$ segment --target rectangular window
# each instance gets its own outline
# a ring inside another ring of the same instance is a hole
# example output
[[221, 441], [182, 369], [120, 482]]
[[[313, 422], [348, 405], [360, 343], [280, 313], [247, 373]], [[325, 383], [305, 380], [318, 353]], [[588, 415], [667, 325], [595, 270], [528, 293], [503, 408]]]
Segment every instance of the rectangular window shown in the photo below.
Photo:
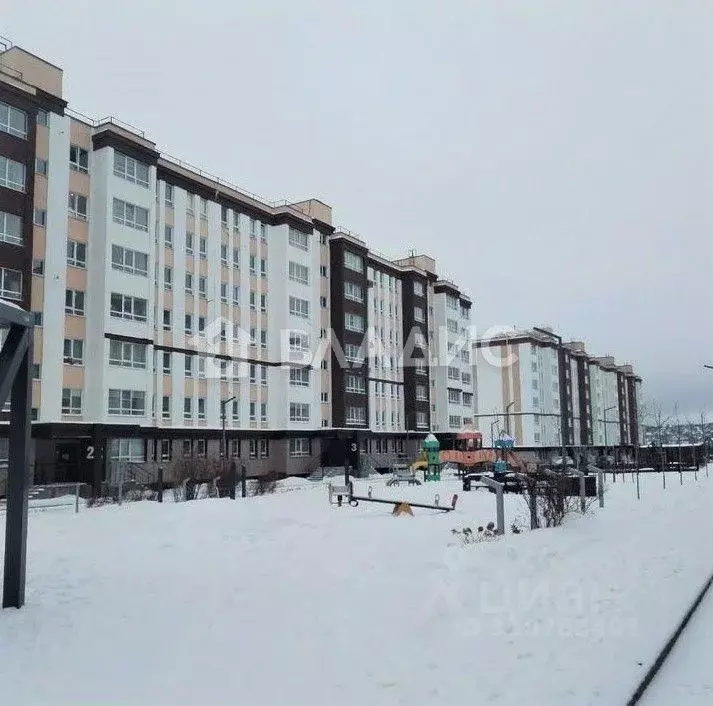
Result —
[[261, 239], [264, 243], [266, 241], [267, 231], [267, 224], [261, 222], [260, 227], [260, 233]]
[[416, 428], [428, 428], [428, 422], [427, 413], [422, 411], [416, 411]]
[[199, 298], [207, 298], [207, 276], [199, 276]]
[[257, 421], [256, 410], [256, 403], [254, 402], [250, 402], [249, 405], [249, 417], [251, 422]]
[[309, 318], [309, 302], [306, 300], [291, 296], [289, 298], [289, 313], [294, 316], [307, 319]]
[[127, 342], [115, 340], [110, 340], [109, 349], [109, 365], [120, 367], [139, 369], [145, 369], [147, 366], [147, 348], [146, 344]]
[[174, 189], [173, 185], [169, 184], [165, 184], [165, 205], [168, 207], [173, 208], [174, 204]]
[[192, 419], [192, 397], [184, 397], [184, 419], [188, 420]]
[[346, 392], [358, 394], [366, 394], [366, 381], [364, 377], [359, 375], [347, 374], [345, 378], [345, 388]]
[[207, 258], [207, 240], [203, 237], [199, 237], [199, 256], [202, 260]]
[[164, 247], [173, 249], [173, 226], [169, 225], [165, 225], [164, 230]]
[[84, 341], [81, 339], [64, 339], [63, 356], [63, 363], [70, 365], [83, 365], [83, 347]]
[[358, 303], [364, 303], [364, 292], [361, 286], [349, 281], [345, 281], [344, 286], [344, 292], [345, 298], [354, 301]]
[[309, 268], [296, 262], [290, 261], [289, 264], [289, 279], [304, 285], [309, 285]]
[[344, 325], [346, 330], [360, 333], [364, 331], [364, 318], [360, 315], [350, 313], [345, 314], [345, 323]]
[[421, 297], [425, 296], [425, 290], [423, 282], [419, 280], [415, 280], [413, 284], [413, 290], [415, 295]]
[[427, 387], [424, 385], [418, 384], [420, 385], [416, 385], [416, 401], [428, 401], [428, 394]]
[[47, 213], [45, 209], [35, 208], [33, 212], [33, 224], [42, 227], [46, 227], [47, 221]]
[[147, 232], [148, 228], [149, 212], [146, 208], [114, 198], [113, 201], [113, 221], [141, 231]]
[[267, 277], [267, 260], [263, 258], [263, 259], [260, 260], [260, 271], [261, 277]]
[[28, 123], [27, 114], [23, 111], [0, 101], [0, 131], [2, 131], [23, 139], [27, 139], [28, 127]]
[[70, 163], [70, 168], [76, 171], [84, 173], [88, 173], [88, 151], [85, 149], [75, 145], [70, 145], [70, 155], [69, 159]]
[[256, 267], [256, 256], [250, 254], [249, 259], [249, 266], [250, 274], [255, 276], [257, 272]]
[[227, 297], [227, 288], [228, 286], [226, 282], [221, 282], [220, 287], [220, 296], [221, 302], [226, 303], [227, 303], [228, 298]]
[[267, 310], [267, 295], [265, 294], [261, 294], [260, 297], [260, 308], [262, 312], [266, 312]]
[[310, 350], [310, 339], [307, 333], [300, 331], [290, 331], [288, 339], [290, 353], [296, 353], [302, 355]]
[[457, 321], [452, 319], [447, 319], [447, 331], [451, 333], [458, 333], [459, 326]]
[[114, 153], [114, 174], [121, 178], [144, 187], [148, 188], [149, 184], [149, 169], [148, 165], [133, 158], [116, 151]]
[[461, 424], [461, 417], [458, 415], [449, 415], [449, 427], [454, 428], [460, 428]]
[[233, 285], [232, 290], [232, 301], [233, 305], [238, 306], [240, 302], [240, 289], [239, 285]]
[[305, 457], [311, 455], [310, 444], [310, 439], [302, 437], [293, 437], [289, 439], [289, 453], [290, 457]]
[[74, 193], [75, 192], [69, 192], [68, 197], [68, 208], [70, 216], [82, 220], [87, 220], [88, 216], [88, 200], [86, 196]]
[[22, 220], [19, 216], [0, 211], [0, 241], [16, 245], [23, 245]]
[[471, 373], [467, 373], [463, 372], [461, 376], [461, 380], [463, 384], [467, 384], [467, 385], [471, 384]]
[[293, 228], [289, 228], [289, 244], [300, 249], [307, 251], [309, 250], [309, 235], [306, 233], [297, 230]]
[[168, 290], [172, 290], [173, 276], [173, 269], [169, 266], [164, 266], [164, 289]]
[[161, 461], [166, 461], [170, 460], [171, 454], [171, 439], [161, 439], [159, 443], [159, 447], [158, 458]]
[[142, 252], [136, 251], [116, 245], [112, 244], [112, 268], [118, 270], [131, 274], [142, 276], [148, 276], [148, 255]]
[[167, 309], [163, 309], [163, 331], [171, 331], [171, 310]]
[[185, 243], [186, 253], [192, 255], [194, 251], [193, 252], [194, 242], [194, 235], [192, 232], [188, 231], [186, 235]]
[[425, 319], [424, 311], [422, 307], [414, 307], [414, 321], [424, 323]]
[[228, 251], [228, 247], [226, 243], [222, 243], [220, 247], [220, 256], [221, 264], [227, 266], [228, 262], [227, 255]]
[[206, 398], [200, 396], [197, 401], [198, 401], [198, 419], [203, 421], [206, 417]]
[[48, 163], [46, 159], [36, 158], [35, 163], [35, 174], [40, 175], [47, 176], [48, 172]]
[[348, 406], [346, 410], [346, 425], [362, 425], [366, 424], [366, 408], [357, 406]]
[[80, 268], [86, 268], [86, 245], [87, 244], [71, 240], [67, 240], [67, 265]]
[[142, 298], [112, 292], [110, 296], [110, 315], [115, 318], [121, 318], [141, 322], [147, 321], [147, 300]]
[[232, 414], [231, 414], [233, 422], [238, 422], [240, 417], [240, 409], [239, 400], [235, 399], [232, 402]]
[[446, 307], [451, 310], [457, 311], [459, 307], [459, 299], [450, 295], [446, 295]]
[[267, 386], [267, 367], [265, 366], [260, 366], [261, 377], [261, 381], [260, 381], [262, 386]]
[[207, 219], [208, 202], [206, 198], [200, 197], [200, 215], [201, 219]]
[[123, 438], [121, 439], [111, 439], [109, 442], [109, 459], [117, 461], [130, 461], [139, 462], [145, 460], [145, 445], [143, 439], [139, 438]]
[[163, 374], [171, 374], [171, 364], [172, 356], [171, 352], [164, 351], [162, 354], [162, 366]]
[[361, 364], [363, 361], [363, 357], [360, 346], [353, 344], [347, 343], [345, 346], [345, 357], [347, 361], [354, 363]]
[[295, 386], [308, 387], [310, 384], [310, 370], [307, 368], [290, 368], [289, 377], [290, 385]]
[[463, 392], [462, 398], [462, 402], [464, 406], [472, 407], [473, 403], [473, 395], [474, 394], [470, 393]]
[[191, 314], [184, 314], [184, 331], [188, 334], [192, 334], [193, 330], [193, 326], [192, 325], [193, 319]]
[[457, 381], [461, 379], [461, 374], [459, 368], [455, 367], [449, 366], [447, 371], [447, 375], [449, 380], [455, 380]]
[[261, 403], [260, 408], [260, 418], [261, 422], [266, 422], [267, 420], [267, 403]]
[[193, 374], [193, 356], [189, 354], [184, 354], [184, 375], [187, 377], [191, 377]]
[[291, 402], [289, 406], [289, 414], [291, 422], [309, 422], [310, 416], [310, 405], [305, 403]]
[[233, 267], [235, 268], [239, 268], [240, 264], [240, 253], [238, 248], [233, 248]]
[[85, 291], [67, 289], [65, 296], [65, 313], [71, 315], [80, 316], [84, 316], [85, 312]]
[[62, 389], [61, 408], [61, 413], [64, 415], [82, 415], [82, 390], [78, 389], [64, 388]]
[[363, 273], [363, 265], [364, 267], [363, 258], [359, 255], [348, 250], [344, 250], [344, 263], [345, 267], [349, 269], [359, 273]]
[[461, 404], [461, 391], [457, 389], [448, 388], [448, 402], [451, 404]]

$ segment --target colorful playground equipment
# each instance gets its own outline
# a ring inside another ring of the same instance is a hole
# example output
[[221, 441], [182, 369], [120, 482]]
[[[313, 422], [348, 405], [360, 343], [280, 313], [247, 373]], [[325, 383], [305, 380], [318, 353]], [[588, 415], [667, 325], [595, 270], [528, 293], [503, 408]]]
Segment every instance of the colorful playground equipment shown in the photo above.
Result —
[[426, 464], [424, 470], [424, 481], [440, 481], [441, 477], [441, 467], [440, 444], [437, 439], [433, 434], [429, 433], [424, 440], [423, 445], [423, 451], [426, 457]]
[[[488, 471], [493, 470], [493, 466], [496, 461], [501, 461], [505, 463], [506, 468], [518, 469], [522, 466], [521, 462], [513, 452], [514, 440], [505, 434], [501, 446], [490, 449], [483, 449], [482, 433], [470, 427], [463, 427], [456, 436], [454, 449], [441, 451], [440, 456], [442, 463], [451, 463], [457, 466], [460, 472], [471, 471]], [[502, 469], [502, 463], [497, 468]]]
[[494, 442], [494, 446], [496, 450], [497, 457], [493, 463], [493, 474], [494, 480], [501, 482], [509, 469], [508, 463], [506, 456], [509, 450], [512, 456], [512, 449], [514, 445], [514, 439], [502, 431], [499, 436]]
[[450, 506], [440, 504], [440, 497], [436, 493], [433, 504], [414, 502], [407, 500], [398, 500], [382, 498], [376, 498], [372, 496], [372, 487], [369, 485], [367, 496], [353, 495], [353, 483], [345, 485], [328, 485], [329, 500], [330, 504], [340, 507], [347, 505], [354, 507], [358, 506], [360, 502], [370, 502], [393, 505], [392, 513], [396, 516], [403, 514], [413, 515], [412, 508], [421, 508], [447, 512], [454, 511], [458, 498], [457, 494], [453, 495]]

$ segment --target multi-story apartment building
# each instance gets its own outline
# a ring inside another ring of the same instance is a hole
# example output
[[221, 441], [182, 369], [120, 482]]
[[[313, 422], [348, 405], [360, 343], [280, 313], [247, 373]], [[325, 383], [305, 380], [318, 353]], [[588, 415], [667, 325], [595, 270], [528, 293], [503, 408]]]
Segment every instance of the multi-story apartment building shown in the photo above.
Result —
[[587, 355], [583, 343], [576, 341], [559, 344], [557, 335], [547, 329], [517, 331], [476, 341], [473, 345], [476, 386], [476, 424], [486, 436], [504, 430], [513, 436], [518, 446], [559, 448], [563, 443], [569, 446], [632, 446], [639, 437], [638, 411], [641, 380], [629, 365], [616, 366], [612, 357], [597, 358]]
[[[433, 259], [421, 255], [393, 262], [370, 251], [363, 240], [332, 226], [332, 208], [315, 199], [292, 203], [270, 203], [164, 154], [144, 133], [111, 118], [95, 121], [69, 110], [62, 94], [62, 70], [15, 46], [0, 53], [0, 296], [35, 312], [33, 407], [34, 458], [37, 469], [67, 467], [73, 477], [100, 479], [119, 462], [167, 463], [183, 456], [219, 456], [225, 427], [228, 456], [248, 465], [250, 475], [270, 470], [298, 473], [344, 461], [346, 440], [355, 438], [377, 467], [388, 464], [400, 452], [414, 453], [417, 437], [432, 429], [456, 431], [455, 418], [467, 422], [472, 384], [467, 357], [459, 357], [460, 381], [442, 386], [459, 390], [459, 397], [439, 398], [441, 368], [429, 365], [429, 344], [441, 327], [463, 338], [471, 301], [452, 284], [438, 280]], [[413, 340], [415, 362], [402, 354], [405, 342]]]

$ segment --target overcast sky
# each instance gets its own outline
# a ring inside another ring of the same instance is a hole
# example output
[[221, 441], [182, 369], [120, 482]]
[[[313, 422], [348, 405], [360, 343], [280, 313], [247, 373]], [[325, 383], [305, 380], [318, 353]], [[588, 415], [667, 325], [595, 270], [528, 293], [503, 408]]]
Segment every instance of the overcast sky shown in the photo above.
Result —
[[683, 413], [713, 412], [713, 371], [703, 371], [702, 362], [713, 362], [713, 2], [709, 0], [498, 0], [377, 2], [204, 0], [200, 1], [0, 0], [0, 34], [64, 68], [65, 97], [73, 108], [96, 118], [112, 114], [143, 129], [162, 149], [270, 199], [317, 197], [334, 207], [334, 222], [360, 234], [374, 249], [396, 257], [413, 248], [437, 257], [441, 274], [459, 282], [475, 299], [477, 324], [551, 325], [566, 337], [585, 340], [589, 352], [632, 363], [644, 378], [645, 396], [670, 409], [677, 400]]

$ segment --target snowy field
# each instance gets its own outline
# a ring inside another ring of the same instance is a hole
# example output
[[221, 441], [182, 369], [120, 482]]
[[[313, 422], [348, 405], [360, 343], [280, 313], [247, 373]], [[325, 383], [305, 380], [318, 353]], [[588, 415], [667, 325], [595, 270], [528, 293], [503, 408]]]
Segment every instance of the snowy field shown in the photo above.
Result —
[[[82, 510], [76, 516], [72, 509], [30, 513], [27, 600], [24, 609], [0, 611], [0, 702], [25, 706], [86, 705], [156, 706], [246, 704], [253, 706], [447, 705], [553, 706], [624, 703], [713, 566], [707, 546], [713, 533], [713, 480], [701, 473], [697, 483], [688, 475], [682, 488], [672, 474], [664, 492], [658, 475], [642, 479], [642, 499], [637, 502], [634, 483], [619, 481], [608, 488], [605, 509], [570, 518], [562, 528], [530, 531], [464, 547], [450, 530], [495, 521], [494, 496], [484, 491], [461, 493], [457, 511], [448, 514], [416, 509], [413, 517], [391, 517], [389, 505], [330, 508], [325, 486], [304, 481], [286, 481], [283, 493], [244, 500], [207, 500], [175, 504], [138, 503]], [[374, 494], [431, 502], [436, 491], [445, 504], [460, 486], [453, 480], [415, 488], [388, 488], [374, 480]], [[506, 496], [506, 524], [528, 516], [520, 496]], [[365, 495], [369, 481], [357, 481], [356, 491]]]

